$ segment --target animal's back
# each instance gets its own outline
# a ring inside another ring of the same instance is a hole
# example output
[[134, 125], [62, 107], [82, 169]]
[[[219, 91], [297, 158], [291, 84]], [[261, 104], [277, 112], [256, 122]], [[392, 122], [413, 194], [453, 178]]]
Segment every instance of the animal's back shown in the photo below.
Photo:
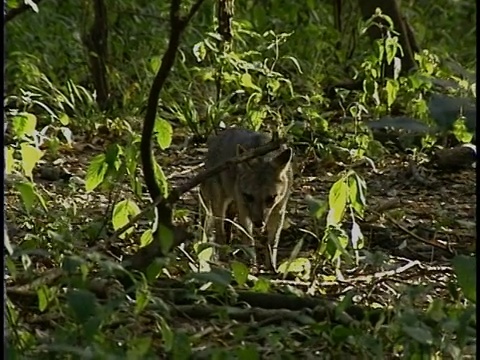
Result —
[[245, 129], [235, 128], [230, 128], [225, 130], [216, 136], [209, 138], [208, 143], [208, 151], [204, 166], [208, 169], [220, 164], [236, 156], [237, 154], [237, 146], [240, 145], [246, 149], [250, 149], [258, 147], [267, 143], [271, 138], [265, 134]]

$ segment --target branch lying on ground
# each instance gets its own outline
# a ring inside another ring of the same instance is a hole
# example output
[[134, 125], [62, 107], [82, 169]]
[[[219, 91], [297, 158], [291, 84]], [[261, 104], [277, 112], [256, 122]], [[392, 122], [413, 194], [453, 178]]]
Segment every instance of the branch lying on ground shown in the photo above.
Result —
[[[5, 18], [4, 25], [9, 21], [13, 19], [17, 16], [29, 10], [33, 10], [31, 5], [27, 4], [28, 3], [23, 3], [17, 7], [10, 10], [5, 14]], [[37, 5], [43, 0], [31, 0]]]

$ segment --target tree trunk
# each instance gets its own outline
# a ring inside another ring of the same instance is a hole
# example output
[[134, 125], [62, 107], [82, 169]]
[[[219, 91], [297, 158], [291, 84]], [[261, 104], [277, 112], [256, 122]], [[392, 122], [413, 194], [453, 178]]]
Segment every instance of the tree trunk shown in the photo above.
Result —
[[90, 67], [96, 92], [96, 101], [102, 111], [108, 109], [109, 89], [107, 75], [106, 63], [108, 44], [108, 34], [107, 9], [104, 0], [93, 0], [94, 18], [94, 22], [90, 30], [90, 33], [86, 35], [84, 42], [88, 50]]

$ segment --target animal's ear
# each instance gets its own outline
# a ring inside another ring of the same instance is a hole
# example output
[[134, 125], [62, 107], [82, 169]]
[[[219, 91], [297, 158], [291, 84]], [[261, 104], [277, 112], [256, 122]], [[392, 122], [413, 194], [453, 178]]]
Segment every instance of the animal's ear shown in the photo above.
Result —
[[273, 159], [271, 161], [272, 165], [278, 170], [280, 171], [284, 170], [287, 165], [291, 162], [293, 156], [293, 152], [291, 148], [287, 148], [279, 154]]
[[247, 151], [242, 145], [238, 144], [237, 143], [236, 155], [239, 156], [243, 154], [243, 153]]

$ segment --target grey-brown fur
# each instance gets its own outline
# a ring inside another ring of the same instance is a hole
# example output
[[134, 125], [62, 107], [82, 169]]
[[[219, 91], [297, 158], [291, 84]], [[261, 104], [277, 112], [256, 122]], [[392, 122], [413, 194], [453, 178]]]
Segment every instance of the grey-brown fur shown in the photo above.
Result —
[[[206, 227], [209, 232], [213, 220], [216, 244], [226, 244], [230, 239], [231, 226], [225, 227], [225, 218], [231, 219], [234, 215], [238, 215], [238, 221], [250, 236], [243, 234], [243, 240], [251, 239], [253, 232], [253, 227], [266, 229], [270, 251], [267, 251], [267, 266], [275, 268], [278, 243], [283, 226], [287, 204], [293, 179], [291, 163], [293, 151], [284, 145], [281, 149], [250, 161], [233, 166], [202, 183], [200, 188], [201, 196], [213, 218], [207, 216]], [[209, 139], [208, 144], [208, 151], [205, 162], [205, 168], [209, 169], [241, 153], [265, 144], [270, 141], [270, 137], [265, 134], [238, 128], [230, 128]], [[250, 242], [254, 245], [257, 253], [259, 249], [254, 240]]]

